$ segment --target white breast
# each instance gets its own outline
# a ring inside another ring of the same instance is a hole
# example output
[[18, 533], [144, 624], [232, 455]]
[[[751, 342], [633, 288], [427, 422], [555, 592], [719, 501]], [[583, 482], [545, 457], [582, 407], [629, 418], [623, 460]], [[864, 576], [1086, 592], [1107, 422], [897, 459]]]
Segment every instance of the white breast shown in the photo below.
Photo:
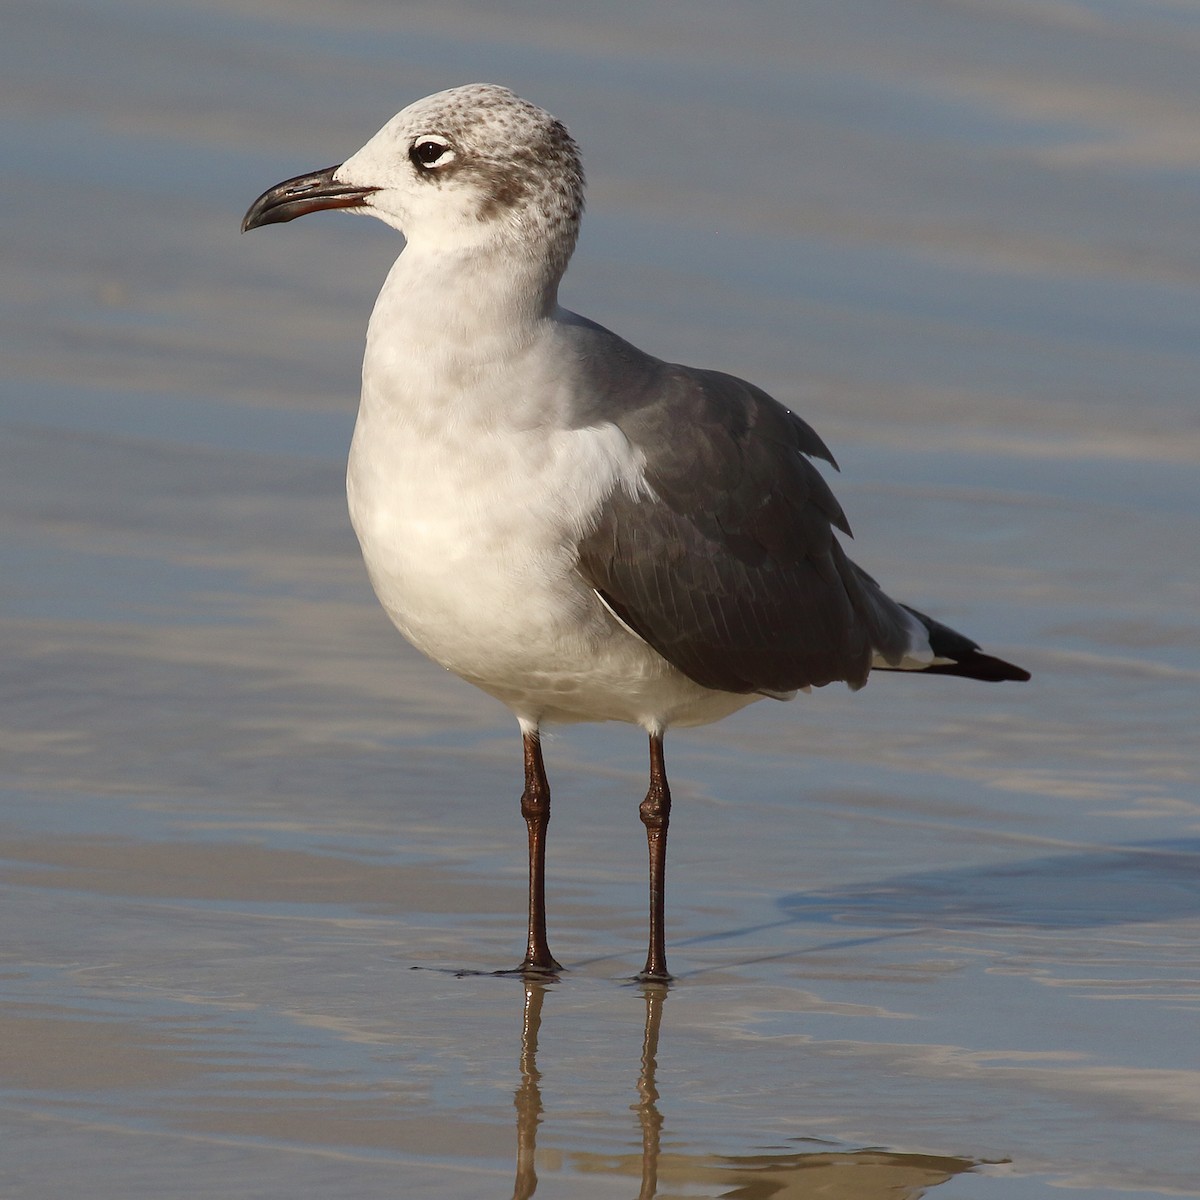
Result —
[[482, 681], [511, 675], [514, 656], [527, 657], [529, 643], [561, 640], [571, 629], [590, 629], [588, 592], [574, 573], [572, 532], [579, 530], [578, 515], [613, 485], [618, 466], [611, 457], [611, 437], [539, 430], [480, 430], [462, 422], [434, 431], [395, 421], [365, 402], [355, 432], [348, 474], [350, 512], [376, 592], [395, 623], [418, 648], [452, 671]]

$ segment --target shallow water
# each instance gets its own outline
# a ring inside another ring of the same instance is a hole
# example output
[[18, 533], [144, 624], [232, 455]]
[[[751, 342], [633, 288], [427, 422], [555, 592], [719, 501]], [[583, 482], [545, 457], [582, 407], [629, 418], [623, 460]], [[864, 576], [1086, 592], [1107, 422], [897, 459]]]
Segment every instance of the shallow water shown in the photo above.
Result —
[[[1183, 2], [792, 4], [430, 5], [45, 0], [0, 4], [5, 283], [0, 299], [0, 586], [3, 590], [0, 863], [7, 931], [0, 971], [0, 1194], [15, 1197], [531, 1196], [991, 1197], [1200, 1195], [1200, 819], [1197, 755], [1200, 301], [1199, 7]], [[504, 82], [565, 118], [584, 147], [591, 208], [563, 299], [660, 355], [749, 375], [807, 416], [836, 451], [858, 559], [898, 594], [1035, 671], [1024, 688], [881, 676], [859, 695], [830, 688], [786, 706], [766, 701], [716, 727], [671, 736], [670, 994], [628, 983], [644, 952], [643, 737], [627, 728], [570, 728], [546, 742], [556, 801], [548, 864], [552, 947], [571, 970], [542, 988], [480, 973], [513, 965], [523, 942], [524, 847], [516, 731], [499, 706], [421, 660], [388, 628], [367, 587], [340, 493], [364, 323], [397, 242], [383, 227], [335, 214], [238, 238], [241, 212], [271, 182], [345, 157], [404, 102], [477, 77]]]

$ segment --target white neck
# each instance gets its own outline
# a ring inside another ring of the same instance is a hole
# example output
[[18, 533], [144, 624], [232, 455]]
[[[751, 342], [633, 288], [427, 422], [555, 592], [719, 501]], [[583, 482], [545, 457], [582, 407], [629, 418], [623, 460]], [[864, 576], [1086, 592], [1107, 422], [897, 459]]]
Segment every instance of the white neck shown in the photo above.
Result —
[[531, 349], [547, 335], [558, 310], [556, 297], [559, 272], [543, 259], [515, 255], [513, 246], [477, 245], [466, 251], [411, 243], [395, 262], [376, 303], [369, 326], [364, 360], [360, 428], [370, 424], [421, 438], [436, 428], [443, 439], [448, 431], [538, 421], [538, 414], [526, 411], [534, 395], [542, 404], [543, 392], [530, 393], [527, 383]]
[[556, 310], [560, 271], [540, 257], [516, 255], [510, 245], [476, 245], [467, 250], [409, 244], [393, 266], [377, 300], [369, 326], [367, 353], [389, 359], [402, 352], [429, 368], [441, 364], [461, 369], [469, 364], [482, 365], [508, 359], [529, 344], [538, 326]]

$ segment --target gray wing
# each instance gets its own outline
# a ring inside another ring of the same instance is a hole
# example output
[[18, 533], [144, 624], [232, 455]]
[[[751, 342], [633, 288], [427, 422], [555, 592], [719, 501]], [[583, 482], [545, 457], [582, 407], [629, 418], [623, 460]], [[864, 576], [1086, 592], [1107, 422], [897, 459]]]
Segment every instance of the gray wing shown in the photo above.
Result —
[[[593, 406], [573, 414], [580, 425], [613, 420], [645, 457], [646, 494], [615, 490], [580, 545], [579, 571], [616, 614], [672, 664], [704, 687], [739, 693], [781, 693], [840, 680], [861, 687], [876, 652], [898, 664], [911, 639], [912, 618], [844, 555], [833, 530], [850, 533], [843, 511], [810, 457], [835, 460], [812, 428], [760, 389], [728, 375], [657, 362], [607, 333], [608, 340], [585, 358]], [[583, 344], [607, 332], [588, 325], [579, 331]]]

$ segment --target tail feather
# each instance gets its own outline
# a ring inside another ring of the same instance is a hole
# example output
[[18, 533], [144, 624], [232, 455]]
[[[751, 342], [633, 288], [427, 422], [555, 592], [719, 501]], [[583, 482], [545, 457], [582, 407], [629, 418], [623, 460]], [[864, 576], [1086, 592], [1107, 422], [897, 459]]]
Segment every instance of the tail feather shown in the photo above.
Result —
[[[1016, 665], [982, 652], [978, 645], [962, 634], [907, 605], [902, 606], [925, 627], [935, 662], [912, 673], [952, 675], [990, 682], [1009, 681], [1028, 681], [1031, 677], [1028, 671]], [[876, 670], [898, 669], [877, 666]]]

